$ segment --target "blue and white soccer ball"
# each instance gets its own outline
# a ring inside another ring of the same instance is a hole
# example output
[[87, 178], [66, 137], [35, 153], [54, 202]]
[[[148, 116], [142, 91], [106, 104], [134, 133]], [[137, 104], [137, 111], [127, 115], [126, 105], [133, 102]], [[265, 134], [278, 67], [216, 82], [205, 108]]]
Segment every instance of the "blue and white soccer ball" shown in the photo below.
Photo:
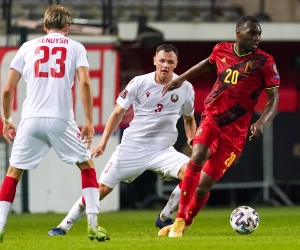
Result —
[[258, 227], [260, 221], [258, 213], [252, 208], [248, 206], [240, 206], [233, 210], [230, 217], [230, 223], [232, 227], [237, 233], [242, 234], [250, 234], [254, 232]]

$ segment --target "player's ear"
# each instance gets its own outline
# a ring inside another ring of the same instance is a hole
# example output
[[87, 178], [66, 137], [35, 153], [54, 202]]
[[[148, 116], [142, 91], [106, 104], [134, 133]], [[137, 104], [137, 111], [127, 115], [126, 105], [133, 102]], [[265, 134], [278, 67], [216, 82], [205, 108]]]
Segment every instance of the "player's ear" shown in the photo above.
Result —
[[153, 60], [153, 64], [156, 65], [156, 57], [154, 55]]
[[48, 30], [44, 24], [43, 29], [47, 34]]
[[178, 63], [178, 61], [176, 61], [174, 65], [174, 69], [177, 67]]

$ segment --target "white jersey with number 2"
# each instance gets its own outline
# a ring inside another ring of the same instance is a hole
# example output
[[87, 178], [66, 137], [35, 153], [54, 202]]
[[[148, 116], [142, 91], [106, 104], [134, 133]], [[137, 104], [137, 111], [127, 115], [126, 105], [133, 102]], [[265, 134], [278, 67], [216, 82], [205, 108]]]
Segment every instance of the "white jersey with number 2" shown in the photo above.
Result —
[[27, 84], [27, 91], [26, 98], [23, 104], [22, 111], [22, 119], [30, 117], [51, 117], [69, 120], [74, 118], [73, 110], [72, 93], [70, 90], [73, 84], [76, 69], [81, 66], [89, 67], [87, 59], [86, 50], [83, 45], [58, 33], [52, 33], [45, 36], [27, 42], [22, 45], [11, 63], [10, 67], [20, 72]]
[[[173, 145], [177, 141], [178, 132], [176, 126], [178, 120], [182, 115], [191, 116], [194, 112], [194, 91], [191, 83], [185, 81], [181, 87], [175, 90], [167, 92], [163, 97], [162, 92], [164, 85], [155, 82], [155, 72], [139, 76], [138, 76], [131, 80], [126, 87], [120, 94], [116, 102], [124, 109], [128, 109], [131, 104], [133, 105], [134, 117], [129, 126], [124, 132], [122, 139], [121, 145], [137, 148], [145, 148], [153, 150], [161, 150]], [[178, 77], [175, 73], [172, 78]]]

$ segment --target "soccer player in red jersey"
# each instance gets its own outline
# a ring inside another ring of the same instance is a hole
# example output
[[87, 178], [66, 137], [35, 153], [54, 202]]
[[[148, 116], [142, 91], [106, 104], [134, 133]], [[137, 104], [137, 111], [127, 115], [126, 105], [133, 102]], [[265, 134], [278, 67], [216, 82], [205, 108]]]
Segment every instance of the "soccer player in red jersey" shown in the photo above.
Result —
[[[280, 79], [273, 57], [258, 48], [262, 32], [261, 27], [257, 19], [251, 16], [242, 16], [236, 24], [236, 43], [221, 42], [215, 46], [209, 58], [203, 60], [166, 85], [163, 90], [163, 95], [167, 92], [180, 87], [183, 81], [216, 68], [218, 77], [211, 91], [204, 102], [204, 111], [201, 118], [201, 123], [194, 137], [192, 155], [186, 170], [182, 186], [178, 212], [174, 224], [159, 230], [159, 236], [181, 237], [184, 230], [191, 225], [194, 219], [206, 203], [209, 197], [211, 188], [224, 174], [241, 153], [245, 143], [249, 127], [251, 134], [249, 138], [250, 141], [261, 136], [266, 123], [276, 111], [279, 97], [278, 90]], [[268, 100], [260, 117], [255, 123], [249, 126], [253, 111], [263, 88], [267, 92]]]

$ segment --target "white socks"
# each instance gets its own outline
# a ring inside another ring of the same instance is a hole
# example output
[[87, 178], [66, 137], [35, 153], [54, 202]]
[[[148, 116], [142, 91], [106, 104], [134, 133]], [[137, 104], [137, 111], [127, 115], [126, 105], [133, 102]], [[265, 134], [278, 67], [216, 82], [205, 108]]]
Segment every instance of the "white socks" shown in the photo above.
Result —
[[88, 213], [87, 216], [88, 223], [88, 227], [94, 228], [94, 229], [98, 228], [98, 214], [96, 213]]
[[82, 197], [80, 197], [73, 206], [67, 215], [58, 227], [59, 227], [65, 230], [66, 232], [69, 231], [73, 224], [85, 215], [86, 215], [86, 208], [84, 204], [82, 202]]
[[10, 210], [11, 204], [10, 202], [4, 201], [0, 201], [0, 232], [3, 233], [4, 233], [8, 215]]
[[179, 185], [177, 185], [171, 194], [169, 200], [166, 205], [162, 211], [160, 215], [161, 220], [163, 221], [169, 218], [171, 219], [174, 213], [178, 211], [179, 201], [181, 190], [179, 187]]

